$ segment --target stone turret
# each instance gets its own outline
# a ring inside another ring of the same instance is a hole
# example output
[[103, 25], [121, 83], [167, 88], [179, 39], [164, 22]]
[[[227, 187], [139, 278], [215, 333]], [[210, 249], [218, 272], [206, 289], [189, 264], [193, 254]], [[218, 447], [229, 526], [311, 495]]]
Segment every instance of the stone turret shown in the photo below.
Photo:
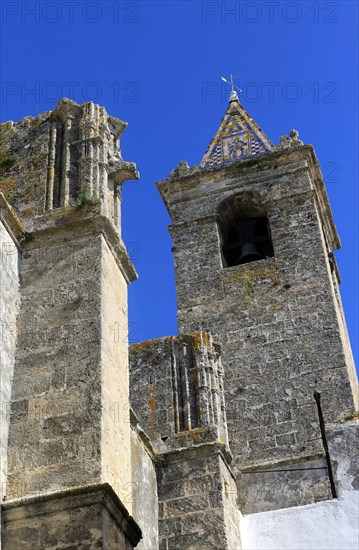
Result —
[[[165, 440], [168, 446], [170, 437], [174, 435], [173, 445], [178, 445], [182, 435], [189, 433], [193, 430], [197, 430], [197, 438], [200, 439], [199, 432], [208, 429], [212, 433], [211, 437], [222, 444], [228, 445], [223, 382], [223, 372], [220, 355], [220, 345], [213, 343], [210, 335], [200, 331], [198, 333], [181, 335], [177, 338], [172, 337], [134, 344], [130, 348], [131, 382], [132, 391], [131, 402], [141, 421], [141, 424], [155, 442], [158, 438]], [[143, 399], [144, 392], [148, 392], [148, 401]]]
[[89, 102], [81, 105], [67, 99], [62, 99], [53, 112], [46, 112], [34, 118], [28, 116], [17, 123], [8, 122], [1, 125], [1, 149], [0, 154], [2, 159], [13, 159], [13, 163], [3, 164], [1, 168], [2, 176], [1, 191], [20, 215], [27, 230], [31, 231], [36, 217], [61, 207], [74, 206], [78, 203], [100, 203], [102, 214], [112, 221], [118, 232], [120, 227], [119, 188], [123, 181], [139, 178], [135, 164], [122, 160], [119, 139], [127, 124], [120, 120], [108, 115], [104, 107]]

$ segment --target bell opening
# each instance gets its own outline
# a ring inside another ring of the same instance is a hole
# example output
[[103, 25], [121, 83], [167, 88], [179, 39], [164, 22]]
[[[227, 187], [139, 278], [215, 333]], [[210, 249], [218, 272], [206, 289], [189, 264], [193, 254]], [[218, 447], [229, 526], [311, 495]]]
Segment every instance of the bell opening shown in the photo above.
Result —
[[265, 258], [274, 256], [274, 252], [271, 238], [269, 225], [267, 217], [262, 216], [234, 220], [222, 230], [222, 255], [224, 267], [231, 267], [265, 259]]

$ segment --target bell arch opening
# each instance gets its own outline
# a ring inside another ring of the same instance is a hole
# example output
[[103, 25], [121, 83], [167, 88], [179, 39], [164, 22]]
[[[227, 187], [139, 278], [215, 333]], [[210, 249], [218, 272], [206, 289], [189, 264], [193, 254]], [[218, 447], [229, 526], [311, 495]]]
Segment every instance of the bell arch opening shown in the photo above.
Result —
[[258, 198], [253, 195], [245, 194], [240, 194], [226, 199], [218, 208], [218, 223], [221, 245], [221, 251], [223, 267], [230, 267], [260, 260], [274, 256], [274, 251], [269, 222], [267, 215]]

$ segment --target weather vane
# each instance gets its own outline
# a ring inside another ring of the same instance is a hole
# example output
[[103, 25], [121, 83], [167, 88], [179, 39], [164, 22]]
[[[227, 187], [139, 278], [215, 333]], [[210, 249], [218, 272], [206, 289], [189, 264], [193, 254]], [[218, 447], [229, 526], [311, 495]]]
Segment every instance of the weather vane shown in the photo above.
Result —
[[242, 92], [242, 89], [235, 85], [233, 81], [234, 78], [239, 78], [239, 76], [233, 75], [231, 73], [230, 78], [229, 82], [227, 79], [222, 76], [221, 77], [222, 81], [223, 81], [230, 85], [231, 87], [231, 91], [234, 92], [236, 88], [239, 92]]

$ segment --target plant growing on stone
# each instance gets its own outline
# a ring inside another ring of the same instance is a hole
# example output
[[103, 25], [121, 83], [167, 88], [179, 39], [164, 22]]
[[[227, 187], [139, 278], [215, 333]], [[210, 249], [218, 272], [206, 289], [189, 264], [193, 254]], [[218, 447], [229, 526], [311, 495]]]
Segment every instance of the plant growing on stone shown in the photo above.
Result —
[[154, 453], [153, 458], [154, 462], [159, 465], [165, 465], [167, 461], [165, 456], [161, 454]]
[[12, 129], [9, 129], [5, 130], [1, 130], [0, 133], [0, 139], [6, 139], [11, 135], [12, 131]]
[[247, 296], [248, 299], [251, 300], [253, 299], [256, 291], [253, 283], [249, 277], [245, 277], [243, 280], [242, 286], [243, 290]]
[[99, 198], [91, 197], [90, 192], [89, 186], [87, 184], [82, 186], [78, 192], [76, 200], [76, 205], [79, 207], [90, 205], [96, 205], [100, 203], [100, 199]]
[[18, 155], [14, 154], [13, 155], [7, 156], [0, 160], [0, 168], [4, 168], [6, 169], [10, 168], [15, 165], [18, 161], [19, 159]]
[[25, 231], [24, 231], [19, 234], [19, 243], [26, 242], [33, 240], [33, 233]]

